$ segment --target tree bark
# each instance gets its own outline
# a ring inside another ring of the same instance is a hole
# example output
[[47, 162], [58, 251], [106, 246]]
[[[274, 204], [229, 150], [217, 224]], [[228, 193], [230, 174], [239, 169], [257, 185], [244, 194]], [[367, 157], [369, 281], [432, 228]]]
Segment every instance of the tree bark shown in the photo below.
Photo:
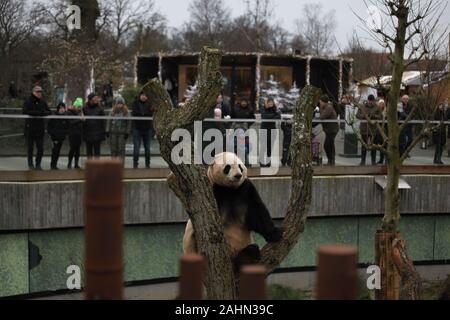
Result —
[[387, 169], [388, 167], [387, 185], [385, 192], [385, 212], [382, 227], [385, 232], [396, 232], [400, 221], [399, 202], [399, 193], [398, 189], [400, 174], [400, 169], [401, 163], [400, 158], [399, 139], [400, 133], [398, 121], [397, 103], [400, 92], [403, 74], [405, 69], [404, 64], [405, 43], [409, 10], [406, 6], [398, 9], [398, 26], [395, 41], [394, 61], [393, 66], [391, 87], [389, 93], [389, 98], [387, 111], [388, 131], [389, 138], [387, 154], [388, 162]]
[[209, 111], [214, 105], [221, 88], [221, 76], [219, 72], [222, 54], [219, 50], [205, 48], [201, 54], [199, 65], [198, 91], [184, 109], [174, 109], [171, 104], [169, 95], [158, 79], [151, 80], [143, 89], [148, 89], [151, 103], [156, 107], [154, 122], [156, 132], [161, 148], [161, 155], [168, 164], [173, 174], [168, 181], [169, 185], [182, 202], [193, 224], [199, 253], [206, 257], [207, 268], [205, 278], [205, 286], [208, 299], [217, 300], [221, 299], [228, 300], [237, 298], [235, 290], [235, 282], [231, 260], [227, 253], [226, 246], [217, 206], [207, 174], [206, 167], [202, 165], [188, 164], [175, 165], [171, 158], [171, 152], [176, 143], [171, 141], [172, 132], [176, 129], [186, 129], [192, 132], [194, 121], [200, 121], [206, 117]]
[[[153, 79], [144, 86], [144, 90], [148, 90], [151, 103], [157, 108], [154, 117], [155, 130], [161, 147], [161, 155], [168, 164], [172, 172], [168, 179], [169, 186], [180, 199], [192, 222], [199, 253], [206, 257], [207, 267], [205, 282], [207, 298], [213, 300], [224, 300], [237, 299], [237, 279], [227, 250], [219, 213], [210, 182], [207, 177], [207, 169], [204, 165], [188, 164], [175, 165], [171, 157], [172, 150], [176, 143], [171, 141], [172, 132], [176, 129], [186, 129], [192, 132], [194, 121], [202, 121], [214, 105], [222, 85], [222, 79], [219, 71], [222, 53], [218, 49], [204, 48], [201, 54], [199, 64], [198, 89], [185, 108], [173, 108], [168, 94], [158, 79]], [[311, 157], [311, 134], [313, 107], [319, 95], [318, 90], [312, 87], [305, 87], [294, 111], [293, 137], [291, 147], [293, 166], [292, 193], [288, 211], [283, 226], [284, 234], [281, 243], [267, 245], [262, 251], [262, 261], [270, 271], [280, 264], [298, 240], [298, 236], [303, 230], [311, 199], [311, 191], [313, 171]]]
[[400, 275], [400, 287], [399, 300], [420, 300], [421, 296], [421, 279], [406, 251], [405, 242], [399, 239], [395, 239], [392, 243], [392, 250], [393, 260], [396, 267]]
[[319, 98], [320, 90], [311, 86], [306, 86], [303, 90], [294, 110], [294, 119], [290, 151], [292, 160], [292, 170], [291, 195], [286, 215], [282, 225], [283, 233], [283, 238], [281, 242], [268, 244], [261, 250], [262, 262], [270, 273], [283, 261], [298, 241], [299, 235], [303, 232], [311, 201], [313, 169], [312, 165], [311, 138], [313, 110], [315, 104]]
[[[406, 37], [409, 23], [408, 19], [410, 12], [407, 1], [403, 0], [398, 0], [391, 7], [391, 15], [396, 17], [398, 21], [394, 43], [392, 80], [389, 92], [389, 98], [387, 111], [388, 131], [387, 164], [387, 185], [384, 191], [385, 204], [384, 215], [382, 222], [382, 229], [386, 235], [392, 235], [397, 233], [400, 220], [400, 198], [399, 189], [400, 169], [404, 159], [400, 154], [399, 141], [401, 131], [401, 127], [398, 122], [397, 103], [401, 88], [403, 73], [405, 70], [404, 58], [406, 42]], [[399, 298], [404, 299], [408, 298], [413, 299], [418, 297], [417, 286], [417, 281], [420, 281], [420, 277], [409, 258], [404, 251], [404, 243], [390, 237], [391, 244], [387, 243], [377, 249], [377, 262], [383, 262], [380, 266], [383, 276], [388, 279], [386, 283], [386, 287], [377, 294], [377, 298], [382, 299], [397, 299], [397, 292], [396, 288], [399, 281], [395, 270], [391, 270], [394, 263], [401, 275]]]
[[393, 257], [393, 248], [392, 244], [395, 239], [399, 237], [399, 233], [390, 233], [382, 231], [378, 231], [375, 238], [375, 260], [381, 271], [381, 289], [375, 291], [376, 297], [375, 295], [376, 300], [399, 300], [400, 284], [400, 275], [395, 265]]

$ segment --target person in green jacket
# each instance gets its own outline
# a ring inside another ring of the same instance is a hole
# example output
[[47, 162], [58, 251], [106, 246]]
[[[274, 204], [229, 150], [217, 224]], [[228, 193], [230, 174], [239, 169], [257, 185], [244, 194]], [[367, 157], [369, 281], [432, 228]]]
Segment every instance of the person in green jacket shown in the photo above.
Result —
[[129, 111], [124, 99], [120, 96], [115, 99], [115, 103], [112, 110], [110, 116], [115, 118], [108, 120], [107, 127], [107, 136], [110, 140], [111, 156], [121, 158], [124, 162], [125, 158], [125, 152], [126, 142], [129, 136], [131, 126], [131, 122], [126, 119], [129, 115]]
[[[339, 124], [337, 122], [326, 122], [322, 123], [322, 127], [324, 132], [326, 136], [324, 144], [324, 149], [328, 159], [328, 165], [333, 166], [335, 165], [335, 158], [336, 154], [335, 147], [335, 138], [339, 130]], [[337, 120], [337, 114], [327, 95], [323, 95], [320, 99], [319, 105], [320, 119], [321, 120]]]

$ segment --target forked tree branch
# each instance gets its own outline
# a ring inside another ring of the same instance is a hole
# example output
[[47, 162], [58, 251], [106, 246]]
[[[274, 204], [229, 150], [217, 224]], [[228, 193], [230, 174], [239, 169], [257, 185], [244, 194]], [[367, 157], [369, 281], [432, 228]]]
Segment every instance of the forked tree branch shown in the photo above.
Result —
[[283, 238], [281, 242], [268, 244], [262, 249], [262, 262], [271, 273], [277, 267], [290, 252], [298, 241], [299, 235], [303, 232], [311, 201], [313, 169], [312, 165], [311, 144], [312, 120], [314, 106], [318, 99], [320, 94], [320, 90], [311, 86], [307, 86], [302, 90], [300, 98], [294, 109], [294, 119], [292, 131], [292, 138], [290, 150], [292, 161], [292, 174], [291, 195], [286, 215], [282, 225], [283, 233]]
[[[205, 165], [187, 164], [175, 164], [171, 157], [173, 148], [176, 143], [170, 140], [174, 129], [192, 129], [194, 121], [202, 121], [214, 106], [222, 84], [219, 70], [221, 62], [221, 51], [205, 47], [200, 55], [198, 89], [194, 96], [185, 109], [173, 109], [166, 91], [158, 79], [154, 79], [143, 87], [150, 92], [150, 101], [157, 107], [154, 120], [157, 136], [160, 143], [162, 156], [169, 165], [172, 172], [168, 179], [169, 186], [180, 199], [192, 222], [194, 229], [196, 242], [199, 253], [205, 256], [207, 261], [207, 269], [205, 283], [208, 299], [237, 299], [236, 281], [231, 260], [229, 256], [223, 233], [223, 228], [211, 184], [207, 176], [207, 169]], [[308, 86], [303, 89], [300, 99], [294, 110], [293, 136], [291, 145], [292, 163], [292, 186], [291, 197], [286, 217], [283, 223], [283, 239], [278, 243], [266, 245], [262, 250], [262, 262], [271, 271], [278, 266], [289, 253], [297, 242], [299, 235], [303, 230], [311, 199], [313, 173], [311, 155], [311, 135], [313, 108], [319, 96], [319, 89]]]

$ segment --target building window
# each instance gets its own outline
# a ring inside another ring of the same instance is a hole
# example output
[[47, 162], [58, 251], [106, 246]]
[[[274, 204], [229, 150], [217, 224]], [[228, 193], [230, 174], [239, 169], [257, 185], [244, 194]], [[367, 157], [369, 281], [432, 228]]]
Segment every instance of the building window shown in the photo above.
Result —
[[292, 87], [293, 83], [293, 68], [288, 66], [261, 66], [261, 86], [264, 87], [267, 81], [273, 76], [273, 80], [277, 81], [283, 89], [288, 90]]
[[[252, 67], [235, 67], [235, 75], [233, 78], [233, 71], [232, 67], [221, 67], [220, 71], [221, 71], [223, 78], [223, 86], [222, 90], [225, 98], [232, 99], [230, 98], [234, 95], [237, 100], [244, 98], [250, 99], [252, 95], [254, 88], [252, 73]], [[189, 87], [194, 85], [197, 79], [198, 67], [194, 65], [180, 65], [179, 70], [179, 98], [182, 99]]]

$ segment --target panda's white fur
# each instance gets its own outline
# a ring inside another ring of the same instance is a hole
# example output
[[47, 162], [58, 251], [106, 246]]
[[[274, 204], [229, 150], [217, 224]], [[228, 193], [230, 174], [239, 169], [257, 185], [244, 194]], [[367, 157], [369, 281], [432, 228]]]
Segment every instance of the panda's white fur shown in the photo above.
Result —
[[[240, 187], [247, 178], [247, 169], [244, 163], [233, 153], [223, 153], [216, 156], [213, 163], [208, 167], [208, 177], [212, 184], [216, 184], [225, 187], [235, 189]], [[230, 257], [235, 257], [245, 248], [254, 243], [250, 231], [245, 227], [244, 223], [236, 224], [228, 224], [224, 220], [224, 234], [229, 250]], [[191, 220], [189, 220], [186, 227], [183, 242], [183, 247], [184, 253], [195, 253], [197, 252], [193, 226]], [[228, 164], [231, 168], [228, 174], [224, 174], [224, 169]]]

